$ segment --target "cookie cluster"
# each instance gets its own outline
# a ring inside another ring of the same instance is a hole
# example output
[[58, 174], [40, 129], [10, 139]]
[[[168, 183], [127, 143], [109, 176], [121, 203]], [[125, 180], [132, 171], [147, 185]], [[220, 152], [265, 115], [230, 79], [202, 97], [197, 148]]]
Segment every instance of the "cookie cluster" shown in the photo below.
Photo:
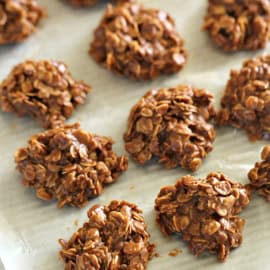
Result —
[[153, 157], [158, 157], [160, 162], [168, 169], [179, 166], [193, 171], [197, 170], [208, 153], [212, 150], [215, 137], [215, 131], [211, 121], [215, 115], [215, 111], [213, 105], [213, 96], [208, 92], [203, 89], [199, 89], [186, 85], [180, 85], [173, 88], [165, 88], [158, 90], [154, 90], [147, 92], [131, 110], [128, 122], [128, 127], [124, 137], [126, 149], [138, 163], [143, 164], [150, 160]]
[[18, 150], [15, 156], [18, 171], [22, 174], [22, 182], [24, 186], [35, 189], [37, 197], [44, 200], [50, 200], [54, 199], [58, 200], [58, 207], [61, 208], [65, 205], [69, 205], [77, 207], [83, 207], [89, 200], [98, 196], [102, 193], [105, 186], [116, 181], [121, 173], [127, 170], [128, 162], [126, 156], [117, 156], [112, 149], [113, 142], [111, 138], [97, 135], [85, 131], [81, 129], [79, 124], [74, 124], [53, 129], [34, 135], [28, 142], [27, 146]]
[[230, 179], [223, 174], [219, 173], [211, 173], [204, 179], [197, 179], [192, 176], [185, 176], [178, 180], [174, 186], [169, 186], [162, 188], [155, 201], [155, 208], [157, 212], [157, 222], [165, 235], [170, 235], [180, 233], [183, 239], [188, 242], [189, 248], [194, 255], [199, 255], [205, 251], [216, 253], [220, 261], [225, 261], [231, 250], [240, 246], [242, 242], [242, 233], [245, 221], [241, 218], [238, 215], [249, 202], [249, 191], [240, 184]]

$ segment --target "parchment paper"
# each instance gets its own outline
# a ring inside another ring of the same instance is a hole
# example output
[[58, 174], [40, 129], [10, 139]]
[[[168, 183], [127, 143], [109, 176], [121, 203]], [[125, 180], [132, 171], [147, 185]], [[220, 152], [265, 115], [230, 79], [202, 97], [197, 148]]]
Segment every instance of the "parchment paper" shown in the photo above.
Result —
[[[233, 252], [226, 263], [220, 264], [214, 256], [205, 255], [197, 258], [190, 254], [184, 242], [178, 238], [164, 238], [155, 224], [154, 199], [162, 186], [175, 183], [180, 176], [190, 173], [180, 168], [168, 171], [162, 168], [159, 164], [151, 163], [145, 166], [138, 166], [130, 158], [129, 169], [116, 184], [107, 187], [103, 195], [92, 201], [82, 210], [69, 208], [57, 209], [55, 202], [47, 203], [36, 198], [33, 191], [22, 187], [13, 159], [16, 149], [26, 145], [27, 139], [33, 134], [42, 130], [33, 120], [26, 118], [18, 118], [12, 114], [0, 113], [0, 257], [5, 270], [22, 270], [26, 269], [51, 270], [63, 269], [63, 265], [58, 256], [59, 247], [58, 238], [68, 239], [78, 227], [73, 223], [77, 219], [80, 226], [86, 219], [87, 209], [95, 203], [107, 204], [113, 199], [124, 199], [138, 204], [143, 210], [153, 241], [157, 243], [161, 257], [152, 260], [148, 269], [153, 270], [176, 269], [217, 269], [221, 270], [230, 269], [240, 270], [245, 269], [270, 269], [269, 251], [270, 227], [270, 205], [257, 196], [253, 197], [251, 204], [240, 214], [247, 220], [244, 232], [244, 244]], [[89, 9], [75, 9], [58, 0], [39, 0], [48, 10], [48, 17], [41, 25], [38, 32], [22, 44], [11, 46], [0, 46], [0, 81], [6, 76], [14, 65], [26, 59], [52, 59], [61, 60], [67, 63], [75, 78], [84, 80], [94, 87], [85, 105], [79, 107], [68, 122], [80, 121], [84, 129], [100, 134], [111, 136], [116, 142], [114, 149], [120, 154], [124, 152], [122, 135], [125, 130], [130, 107], [149, 89], [186, 83], [205, 88], [214, 94], [218, 105], [221, 93], [226, 83], [231, 68], [239, 68], [243, 60], [256, 54], [244, 52], [233, 54], [226, 54], [214, 47], [205, 33], [201, 33], [200, 29], [206, 6], [206, 0], [149, 0], [142, 1], [145, 5], [166, 10], [176, 19], [177, 28], [184, 38], [190, 55], [188, 64], [182, 72], [172, 76], [162, 77], [152, 82], [134, 82], [115, 76], [97, 65], [87, 54], [93, 30], [97, 26], [105, 7], [105, 3]], [[202, 166], [194, 175], [202, 178], [212, 171], [222, 171], [230, 177], [247, 184], [247, 172], [260, 157], [260, 151], [266, 140], [254, 143], [249, 142], [245, 133], [231, 128], [219, 129], [213, 152], [205, 159]], [[167, 255], [173, 248], [180, 248], [183, 252], [174, 258]], [[264, 52], [270, 51], [270, 46]]]

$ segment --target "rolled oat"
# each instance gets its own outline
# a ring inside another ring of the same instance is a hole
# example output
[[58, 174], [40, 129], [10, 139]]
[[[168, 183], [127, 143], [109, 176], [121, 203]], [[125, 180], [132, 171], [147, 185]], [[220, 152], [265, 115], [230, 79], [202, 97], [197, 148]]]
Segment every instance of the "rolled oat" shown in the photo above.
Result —
[[20, 116], [27, 115], [33, 118], [41, 125], [45, 128], [50, 128], [62, 125], [67, 118], [71, 116], [76, 106], [84, 103], [87, 95], [92, 88], [81, 81], [77, 81], [73, 79], [66, 65], [62, 62], [50, 61], [35, 61], [29, 60], [15, 66], [5, 80], [0, 85], [0, 108], [5, 112], [14, 112]]
[[126, 76], [133, 79], [144, 80], [153, 79], [161, 74], [169, 74], [180, 71], [187, 61], [187, 53], [183, 46], [184, 42], [180, 36], [176, 31], [174, 21], [169, 14], [163, 11], [152, 9], [146, 9], [141, 5], [134, 3], [127, 3], [122, 5], [114, 7], [112, 5], [108, 5], [107, 9], [99, 25], [94, 33], [94, 38], [91, 44], [89, 53], [98, 63], [117, 74]]
[[134, 204], [124, 201], [113, 201], [107, 206], [96, 205], [90, 208], [88, 215], [89, 220], [76, 232], [75, 232], [68, 242], [62, 239], [58, 240], [62, 247], [60, 255], [64, 262], [66, 270], [80, 270], [84, 269], [91, 270], [143, 270], [147, 268], [148, 261], [152, 258], [154, 252], [155, 246], [150, 243], [150, 237], [140, 209]]
[[255, 50], [265, 48], [270, 37], [270, 0], [265, 0], [208, 0], [208, 8], [203, 27], [204, 30], [208, 31], [214, 43], [226, 51], [237, 51], [242, 49], [247, 50]]
[[160, 163], [164, 164], [165, 168], [173, 168], [177, 166], [181, 166], [194, 171], [198, 169], [202, 162], [202, 159], [212, 150], [215, 137], [215, 131], [213, 126], [209, 121], [214, 117], [215, 113], [213, 105], [213, 95], [202, 89], [198, 89], [185, 85], [181, 85], [174, 88], [164, 88], [157, 91], [153, 90], [146, 93], [132, 109], [129, 117], [127, 130], [124, 136], [126, 150], [129, 152], [138, 163], [143, 164], [155, 156], [159, 158]]
[[270, 137], [270, 114], [269, 116], [270, 108], [270, 55], [266, 55], [264, 56], [258, 57], [245, 61], [241, 69], [239, 70], [232, 70], [231, 74], [221, 101], [221, 109], [217, 116], [217, 123], [220, 125], [231, 125], [237, 128], [243, 129], [248, 133], [250, 140], [255, 140], [264, 138], [269, 139]]
[[255, 166], [249, 171], [248, 176], [250, 181], [250, 185], [253, 189], [257, 190], [259, 194], [260, 194], [266, 198], [266, 200], [270, 202], [270, 145], [266, 145], [263, 149], [261, 155], [262, 161], [260, 162], [256, 162]]
[[213, 253], [217, 253], [219, 260], [224, 261], [228, 256], [231, 249], [239, 247], [242, 242], [242, 233], [245, 222], [242, 218], [237, 216], [241, 211], [249, 202], [249, 191], [245, 189], [242, 185], [231, 180], [221, 173], [211, 173], [204, 179], [196, 179], [191, 176], [184, 176], [173, 186], [169, 186], [162, 188], [155, 201], [155, 208], [157, 212], [157, 222], [164, 234], [169, 235], [180, 233], [183, 239], [188, 242], [189, 248], [193, 254], [197, 256], [206, 251]]
[[57, 199], [59, 209], [66, 204], [77, 207], [82, 207], [91, 199], [98, 196], [102, 193], [105, 186], [116, 181], [121, 173], [127, 169], [128, 165], [128, 159], [124, 156], [118, 156], [112, 151], [113, 140], [110, 138], [89, 133], [81, 129], [79, 123], [72, 125], [68, 125], [50, 130], [34, 135], [28, 142], [27, 147], [18, 150], [15, 156], [18, 171], [22, 174], [22, 182], [24, 186], [36, 189], [36, 194], [40, 199], [47, 200]]
[[45, 9], [39, 6], [35, 0], [0, 0], [0, 44], [16, 43], [24, 40], [34, 32], [41, 19], [45, 16]]

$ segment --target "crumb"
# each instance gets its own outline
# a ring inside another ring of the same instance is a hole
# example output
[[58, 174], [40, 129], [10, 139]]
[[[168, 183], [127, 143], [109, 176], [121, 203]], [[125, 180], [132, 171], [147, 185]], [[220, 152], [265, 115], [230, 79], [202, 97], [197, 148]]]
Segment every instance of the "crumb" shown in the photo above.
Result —
[[156, 254], [155, 252], [153, 256], [157, 258], [161, 257], [160, 253], [156, 252]]
[[173, 249], [167, 254], [170, 256], [175, 257], [182, 253], [182, 250], [177, 248]]

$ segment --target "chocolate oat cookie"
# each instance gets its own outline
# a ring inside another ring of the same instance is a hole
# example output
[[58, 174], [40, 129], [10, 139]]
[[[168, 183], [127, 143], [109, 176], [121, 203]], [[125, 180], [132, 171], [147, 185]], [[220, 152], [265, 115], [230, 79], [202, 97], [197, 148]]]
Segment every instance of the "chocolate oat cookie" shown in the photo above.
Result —
[[94, 33], [94, 40], [92, 41], [89, 53], [96, 61], [115, 73], [121, 75], [134, 79], [143, 80], [153, 79], [161, 74], [170, 74], [179, 71], [185, 64], [187, 60], [187, 53], [183, 46], [184, 42], [180, 36], [176, 31], [174, 21], [169, 14], [163, 11], [152, 9], [146, 9], [141, 5], [134, 3], [127, 3], [122, 5], [114, 7], [112, 5], [108, 5], [107, 9], [98, 27]]
[[40, 21], [45, 15], [45, 10], [37, 4], [36, 0], [0, 0], [0, 44], [16, 43], [24, 40], [33, 33], [36, 29], [36, 27]]
[[255, 164], [254, 168], [251, 169], [248, 174], [249, 179], [251, 188], [255, 189], [260, 194], [265, 197], [266, 200], [270, 202], [270, 145], [266, 145], [263, 149], [261, 155], [261, 157], [262, 161]]
[[244, 62], [242, 68], [239, 70], [232, 70], [223, 96], [221, 102], [221, 109], [217, 116], [217, 123], [220, 125], [231, 125], [237, 128], [243, 129], [248, 133], [250, 140], [255, 140], [264, 138], [269, 140], [270, 136], [270, 114], [269, 116], [270, 108], [270, 55], [263, 56], [251, 59]]
[[126, 149], [138, 163], [143, 164], [153, 157], [158, 157], [160, 162], [167, 168], [172, 168], [179, 166], [189, 169], [193, 171], [197, 170], [201, 164], [204, 157], [212, 150], [215, 137], [215, 131], [213, 126], [209, 121], [214, 117], [215, 113], [213, 105], [213, 95], [202, 89], [198, 89], [185, 85], [181, 85], [174, 88], [165, 88], [157, 91], [153, 90], [146, 93], [132, 109], [129, 117], [127, 130], [124, 136]]
[[66, 270], [79, 270], [83, 269], [92, 270], [143, 270], [147, 268], [148, 261], [152, 258], [155, 247], [150, 241], [150, 237], [140, 209], [134, 204], [124, 201], [113, 201], [107, 206], [94, 205], [88, 212], [88, 220], [77, 232], [76, 231], [68, 242], [62, 239], [58, 240], [62, 247], [60, 255], [64, 262]]
[[[101, 0], [68, 0], [72, 5], [77, 6], [83, 7], [88, 6], [92, 6], [98, 3]], [[116, 4], [120, 4], [130, 2], [134, 2], [137, 0], [112, 0], [112, 3]]]
[[84, 103], [87, 95], [92, 88], [81, 81], [77, 81], [73, 79], [66, 65], [62, 62], [50, 61], [33, 61], [29, 60], [15, 66], [12, 70], [9, 75], [0, 85], [0, 107], [3, 112], [14, 112], [20, 116], [27, 115], [33, 118], [41, 125], [45, 128], [55, 127], [63, 124], [66, 119], [71, 116], [76, 106]]
[[27, 147], [18, 150], [15, 156], [18, 171], [22, 174], [22, 182], [24, 186], [36, 189], [36, 194], [40, 199], [47, 200], [57, 199], [59, 208], [63, 207], [65, 204], [77, 207], [83, 207], [90, 199], [98, 196], [103, 192], [104, 186], [115, 182], [123, 171], [127, 170], [128, 164], [128, 159], [124, 156], [117, 156], [112, 149], [113, 141], [111, 138], [89, 133], [81, 129], [79, 124], [69, 125], [49, 130], [35, 135], [28, 141]]
[[197, 256], [206, 251], [213, 253], [217, 253], [219, 260], [224, 261], [229, 255], [231, 249], [239, 247], [242, 242], [242, 233], [245, 222], [245, 220], [237, 216], [241, 211], [249, 202], [249, 191], [240, 184], [233, 181], [221, 173], [211, 173], [204, 179], [196, 179], [191, 176], [184, 176], [173, 186], [169, 186], [162, 188], [155, 202], [155, 208], [157, 212], [157, 222], [164, 234], [169, 235], [180, 233], [183, 239], [188, 242], [189, 248], [193, 254]]
[[215, 44], [220, 47], [225, 51], [237, 51], [242, 49], [247, 50], [253, 50], [260, 49], [265, 47], [270, 37], [270, 1], [260, 0], [208, 0], [208, 8], [203, 27], [204, 30], [208, 31], [210, 36]]

